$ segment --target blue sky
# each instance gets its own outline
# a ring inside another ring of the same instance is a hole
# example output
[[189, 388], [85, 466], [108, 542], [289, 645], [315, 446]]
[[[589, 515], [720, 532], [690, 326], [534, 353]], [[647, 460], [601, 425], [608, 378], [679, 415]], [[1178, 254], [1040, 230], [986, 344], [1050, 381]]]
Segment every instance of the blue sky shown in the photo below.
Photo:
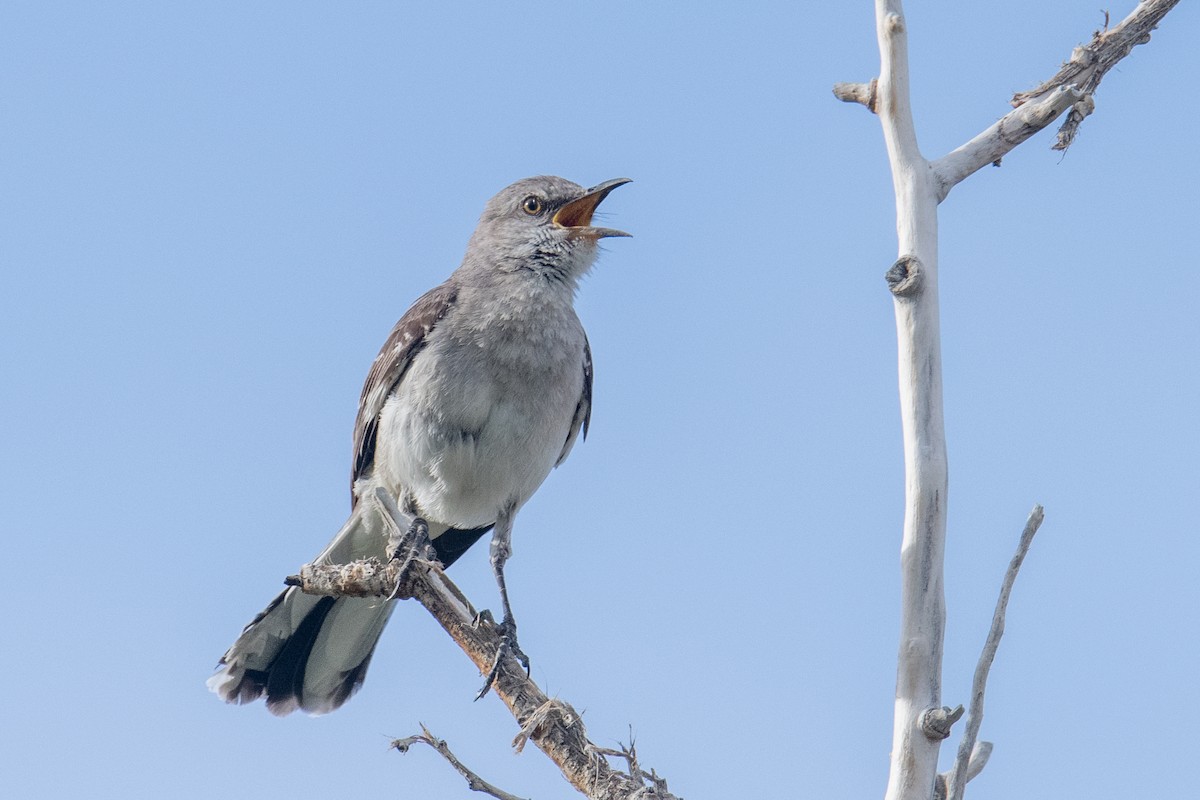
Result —
[[[397, 609], [359, 696], [330, 717], [274, 719], [260, 706], [226, 707], [203, 689], [216, 659], [289, 574], [318, 551], [345, 518], [352, 420], [365, 371], [396, 318], [456, 266], [485, 199], [517, 178], [551, 172], [585, 184], [632, 176], [605, 204], [605, 221], [635, 235], [612, 242], [578, 296], [597, 364], [592, 434], [518, 516], [508, 583], [537, 681], [584, 712], [592, 739], [610, 745], [635, 732], [641, 755], [684, 797], [881, 796], [886, 782], [895, 666], [902, 479], [892, 306], [882, 275], [896, 255], [890, 179], [877, 119], [831, 97], [834, 81], [870, 79], [878, 67], [871, 3], [576, 4], [9, 3], [0, 14], [0, 487], [0, 532], [9, 548], [0, 712], [0, 793], [13, 797], [277, 797], [350, 791], [404, 798], [466, 798], [463, 782], [431, 752], [387, 753], [387, 742], [427, 724], [486, 778], [524, 797], [571, 794], [540, 753], [510, 754], [515, 725], [496, 698], [470, 702], [480, 677], [418, 606]], [[1046, 132], [955, 189], [940, 213], [946, 416], [951, 465], [945, 702], [964, 702], [1000, 580], [1030, 507], [1045, 503], [1047, 518], [1015, 590], [981, 734], [997, 747], [971, 798], [1187, 796], [1197, 692], [1200, 520], [1197, 221], [1195, 6], [1181, 3], [1157, 34], [1108, 76], [1076, 145], [1062, 158]], [[936, 158], [1005, 114], [1011, 93], [1040, 83], [1103, 21], [1093, 1], [1004, 5], [909, 2], [915, 114], [924, 154]], [[456, 563], [452, 575], [479, 607], [498, 605], [484, 547]]]

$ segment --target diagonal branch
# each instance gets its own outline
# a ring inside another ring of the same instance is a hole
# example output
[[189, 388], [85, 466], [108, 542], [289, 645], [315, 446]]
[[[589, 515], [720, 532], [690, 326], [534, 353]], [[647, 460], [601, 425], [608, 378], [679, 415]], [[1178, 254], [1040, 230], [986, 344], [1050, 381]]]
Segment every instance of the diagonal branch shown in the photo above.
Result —
[[[1034, 89], [1014, 95], [1011, 102], [1013, 106], [1020, 106], [1064, 86], [1073, 85], [1087, 97], [1093, 94], [1108, 71], [1129, 54], [1135, 46], [1149, 42], [1153, 31], [1164, 16], [1178, 4], [1179, 0], [1141, 0], [1133, 12], [1116, 26], [1095, 32], [1090, 43], [1075, 48], [1069, 61], [1064, 64], [1055, 75]], [[1066, 150], [1073, 142], [1080, 124], [1090, 111], [1090, 107], [1080, 108], [1076, 107], [1060, 128], [1054, 150]]]
[[[423, 605], [484, 675], [491, 669], [501, 643], [501, 633], [488, 614], [479, 614], [437, 563], [420, 558], [406, 559], [407, 569], [397, 558], [385, 564], [374, 558], [345, 565], [304, 565], [299, 575], [288, 577], [287, 582], [311, 594], [331, 596], [374, 596], [413, 599]], [[546, 696], [512, 655], [506, 655], [498, 664], [493, 689], [521, 727], [513, 746], [520, 750], [529, 740], [556, 764], [573, 787], [592, 800], [627, 800], [644, 796], [648, 787], [640, 777], [630, 776], [610, 766], [603, 751], [589, 740], [580, 714], [566, 702]], [[393, 500], [381, 491], [371, 499], [396, 537], [402, 529], [397, 520], [401, 518]], [[656, 800], [677, 800], [666, 788], [666, 782], [656, 778]]]
[[999, 164], [1001, 158], [1021, 143], [1048, 126], [1064, 112], [1069, 110], [1053, 149], [1065, 151], [1073, 141], [1081, 123], [1094, 109], [1094, 93], [1106, 73], [1130, 52], [1134, 46], [1149, 41], [1151, 32], [1162, 18], [1180, 0], [1143, 0], [1127, 18], [1113, 28], [1096, 32], [1088, 45], [1077, 47], [1068, 62], [1051, 78], [1032, 90], [1015, 95], [1011, 102], [1015, 109], [971, 140], [931, 164], [939, 187], [939, 203], [956, 184], [988, 164]]
[[1090, 97], [1071, 85], [1062, 85], [1019, 106], [974, 138], [931, 164], [938, 187], [938, 203], [944, 200], [954, 186], [987, 164], [998, 164], [1007, 153], [1048, 126], [1067, 109], [1091, 103]]
[[974, 674], [972, 688], [972, 698], [966, 720], [966, 726], [953, 769], [948, 778], [948, 800], [962, 800], [966, 785], [970, 778], [969, 767], [973, 760], [979, 764], [976, 774], [981, 769], [990, 751], [990, 746], [980, 759], [976, 752], [976, 743], [984, 712], [984, 700], [987, 678], [1005, 628], [1005, 619], [1008, 601], [1016, 578], [1033, 540], [1044, 519], [1044, 508], [1036, 504], [1029, 516], [1016, 551], [1005, 574], [988, 636]]

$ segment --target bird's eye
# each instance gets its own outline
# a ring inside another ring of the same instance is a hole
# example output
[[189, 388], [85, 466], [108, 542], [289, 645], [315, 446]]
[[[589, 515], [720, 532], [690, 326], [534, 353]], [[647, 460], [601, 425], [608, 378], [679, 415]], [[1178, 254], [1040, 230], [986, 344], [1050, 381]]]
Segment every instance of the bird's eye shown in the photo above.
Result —
[[522, 208], [528, 215], [537, 215], [542, 211], [543, 207], [541, 199], [534, 195], [530, 195], [523, 200]]

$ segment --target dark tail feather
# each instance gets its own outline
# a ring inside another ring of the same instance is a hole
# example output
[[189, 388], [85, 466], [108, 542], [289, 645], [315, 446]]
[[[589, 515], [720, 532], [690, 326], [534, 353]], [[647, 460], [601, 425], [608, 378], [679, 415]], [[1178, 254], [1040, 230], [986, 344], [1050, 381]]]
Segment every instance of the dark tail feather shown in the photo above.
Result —
[[[208, 681], [209, 688], [229, 703], [249, 703], [265, 695], [269, 711], [284, 716], [298, 709], [317, 715], [338, 709], [361, 686], [377, 642], [395, 603], [383, 598], [336, 598], [305, 595], [295, 586], [284, 591], [250, 623], [220, 661], [218, 670]], [[367, 556], [384, 557], [386, 534], [379, 530], [378, 521], [360, 504], [331, 544], [317, 559], [318, 563], [344, 563]], [[432, 540], [439, 559], [447, 567], [492, 528], [448, 529]]]
[[287, 640], [265, 672], [265, 687], [267, 707], [274, 713], [288, 713], [295, 707], [303, 707], [304, 683], [307, 663], [321, 629], [336, 599], [330, 597], [322, 597], [306, 615], [301, 623]]
[[311, 597], [291, 588], [244, 631], [220, 662], [218, 672], [209, 679], [208, 687], [229, 703], [250, 703], [265, 694], [268, 710], [277, 715], [285, 715], [300, 709], [312, 714], [325, 714], [343, 705], [363, 683], [374, 648], [392, 610], [393, 601], [382, 599]]
[[[209, 688], [229, 703], [248, 703], [265, 695], [270, 712], [281, 715], [300, 709], [315, 714], [326, 713], [339, 707], [361, 686], [375, 646], [395, 603], [384, 598], [337, 598], [309, 596], [294, 587], [284, 591], [248, 625], [220, 661], [218, 670], [208, 681]], [[385, 558], [387, 536], [380, 518], [361, 504], [314, 563], [346, 563], [365, 557]]]

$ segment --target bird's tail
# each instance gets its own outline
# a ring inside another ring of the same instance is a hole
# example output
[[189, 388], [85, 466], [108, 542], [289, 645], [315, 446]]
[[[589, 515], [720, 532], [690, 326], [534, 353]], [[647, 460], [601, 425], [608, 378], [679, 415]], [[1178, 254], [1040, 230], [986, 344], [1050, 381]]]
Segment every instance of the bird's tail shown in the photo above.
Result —
[[[383, 598], [338, 598], [309, 596], [292, 586], [280, 594], [246, 628], [219, 662], [218, 670], [207, 682], [208, 688], [229, 703], [248, 703], [265, 695], [268, 710], [279, 716], [300, 709], [312, 714], [325, 714], [341, 706], [362, 684], [375, 647], [393, 609], [394, 601]], [[315, 563], [344, 563], [372, 556], [384, 559], [388, 538], [379, 515], [362, 502]]]

